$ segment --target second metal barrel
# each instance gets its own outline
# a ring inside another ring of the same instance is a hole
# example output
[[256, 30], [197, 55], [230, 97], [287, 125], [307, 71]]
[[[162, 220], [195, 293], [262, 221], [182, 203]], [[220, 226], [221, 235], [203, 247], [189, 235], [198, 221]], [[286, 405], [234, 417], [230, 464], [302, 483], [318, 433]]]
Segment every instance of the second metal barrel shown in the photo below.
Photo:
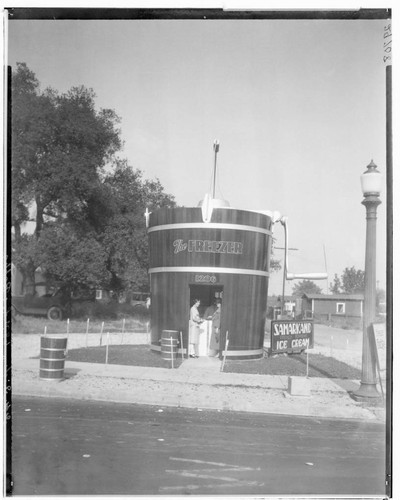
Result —
[[49, 336], [42, 336], [40, 344], [40, 370], [39, 375], [40, 379], [52, 381], [61, 381], [64, 377], [64, 371], [66, 354], [67, 344], [67, 337]]
[[174, 330], [163, 330], [161, 338], [161, 357], [166, 360], [172, 362], [177, 359], [178, 347], [178, 338], [179, 332]]

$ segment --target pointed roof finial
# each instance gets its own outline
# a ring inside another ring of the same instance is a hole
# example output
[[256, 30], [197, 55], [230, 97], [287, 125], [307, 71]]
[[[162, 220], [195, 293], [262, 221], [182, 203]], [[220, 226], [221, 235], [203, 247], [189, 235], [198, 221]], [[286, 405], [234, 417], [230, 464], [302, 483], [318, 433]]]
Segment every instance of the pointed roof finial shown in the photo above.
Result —
[[214, 166], [213, 183], [212, 196], [213, 200], [215, 198], [216, 180], [216, 172], [217, 158], [217, 154], [219, 151], [219, 141], [216, 139], [214, 142], [213, 146], [214, 150]]

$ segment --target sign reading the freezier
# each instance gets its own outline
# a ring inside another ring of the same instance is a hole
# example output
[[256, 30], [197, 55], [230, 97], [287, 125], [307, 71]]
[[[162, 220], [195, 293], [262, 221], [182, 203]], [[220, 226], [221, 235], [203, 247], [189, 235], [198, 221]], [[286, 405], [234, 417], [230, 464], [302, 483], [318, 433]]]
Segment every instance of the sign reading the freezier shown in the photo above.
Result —
[[191, 240], [185, 241], [182, 239], [178, 239], [173, 242], [174, 252], [175, 254], [183, 251], [192, 252], [220, 253], [241, 254], [243, 253], [243, 243], [235, 241], [224, 241], [202, 240]]
[[271, 322], [271, 349], [272, 353], [279, 353], [299, 351], [313, 347], [314, 337], [314, 326], [313, 321], [305, 320], [280, 320]]

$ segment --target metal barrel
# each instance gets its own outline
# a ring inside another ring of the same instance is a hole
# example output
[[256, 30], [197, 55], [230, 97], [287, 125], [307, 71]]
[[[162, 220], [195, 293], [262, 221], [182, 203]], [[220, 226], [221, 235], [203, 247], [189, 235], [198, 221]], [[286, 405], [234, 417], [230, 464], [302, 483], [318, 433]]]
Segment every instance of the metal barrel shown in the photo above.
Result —
[[176, 360], [178, 351], [178, 340], [179, 332], [174, 330], [163, 330], [161, 340], [161, 357], [166, 360], [172, 362]]
[[43, 380], [54, 381], [61, 381], [64, 377], [64, 372], [67, 343], [67, 337], [47, 336], [42, 336], [40, 343], [40, 363], [39, 378]]

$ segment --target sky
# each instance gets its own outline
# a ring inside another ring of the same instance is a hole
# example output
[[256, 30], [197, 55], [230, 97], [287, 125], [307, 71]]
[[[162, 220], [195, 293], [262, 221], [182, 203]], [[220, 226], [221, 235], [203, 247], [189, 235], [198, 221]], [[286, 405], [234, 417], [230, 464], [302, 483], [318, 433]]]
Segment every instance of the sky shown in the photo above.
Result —
[[[366, 222], [359, 177], [373, 158], [384, 178], [377, 224], [377, 278], [379, 288], [385, 288], [386, 274], [386, 161], [385, 66], [383, 62], [383, 33], [386, 20], [202, 20], [92, 20], [10, 21], [8, 25], [8, 64], [15, 68], [16, 62], [26, 62], [44, 88], [50, 86], [63, 93], [73, 86], [82, 85], [95, 89], [97, 108], [113, 108], [121, 119], [120, 126], [124, 147], [120, 154], [132, 167], [142, 170], [145, 178], [158, 178], [168, 193], [173, 194], [179, 205], [196, 206], [210, 188], [214, 162], [213, 141], [218, 138], [220, 145], [217, 166], [217, 196], [228, 200], [234, 209], [275, 210], [288, 217], [289, 245], [294, 248], [289, 254], [290, 273], [328, 272], [328, 280], [314, 282], [326, 292], [336, 273], [340, 276], [346, 267], [364, 268]], [[271, 275], [269, 293], [281, 294], [282, 271]], [[283, 227], [278, 223], [273, 231], [277, 247], [284, 247]], [[283, 250], [275, 250], [275, 258], [283, 259]], [[287, 294], [295, 282], [286, 283]]]

